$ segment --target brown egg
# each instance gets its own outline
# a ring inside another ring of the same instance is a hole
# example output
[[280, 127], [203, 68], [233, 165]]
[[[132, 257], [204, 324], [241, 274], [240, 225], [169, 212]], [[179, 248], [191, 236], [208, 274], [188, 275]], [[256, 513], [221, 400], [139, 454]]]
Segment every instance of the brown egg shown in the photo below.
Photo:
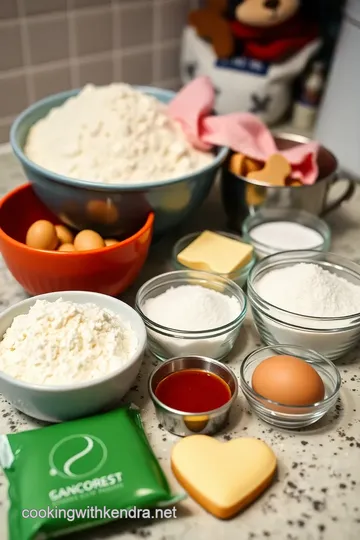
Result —
[[103, 239], [99, 234], [94, 231], [90, 230], [84, 230], [79, 232], [75, 238], [74, 243], [75, 249], [78, 251], [87, 251], [94, 250], [105, 247], [105, 244]]
[[[279, 355], [268, 358], [261, 362], [254, 371], [252, 378], [252, 387], [258, 394], [267, 399], [286, 405], [301, 406], [313, 404], [324, 399], [325, 393], [325, 389], [323, 381], [317, 371], [307, 362], [296, 357], [284, 355]], [[291, 413], [298, 412], [305, 412], [294, 409], [282, 409], [283, 412]], [[273, 410], [282, 410], [274, 405]]]
[[57, 236], [59, 240], [60, 244], [72, 244], [74, 240], [74, 236], [72, 232], [66, 226], [62, 225], [56, 225], [55, 227]]
[[33, 248], [43, 250], [55, 250], [58, 244], [58, 240], [55, 227], [51, 222], [44, 220], [38, 220], [31, 225], [27, 232], [26, 237], [26, 245]]
[[104, 224], [112, 224], [116, 222], [118, 218], [118, 211], [109, 197], [106, 201], [100, 200], [94, 200], [90, 201], [87, 205], [87, 214], [95, 223]]
[[65, 244], [61, 244], [57, 251], [60, 252], [75, 252], [76, 250], [74, 245], [70, 243], [63, 243]]
[[115, 245], [119, 243], [118, 240], [114, 239], [105, 239], [104, 241], [106, 246], [109, 247]]

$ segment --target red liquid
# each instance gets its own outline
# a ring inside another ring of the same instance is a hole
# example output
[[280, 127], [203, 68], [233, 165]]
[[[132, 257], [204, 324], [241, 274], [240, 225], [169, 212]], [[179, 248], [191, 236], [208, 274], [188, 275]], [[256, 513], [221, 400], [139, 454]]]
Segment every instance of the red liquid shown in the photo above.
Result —
[[169, 375], [158, 384], [155, 390], [156, 397], [165, 405], [176, 410], [188, 413], [204, 413], [220, 407], [227, 403], [231, 398], [231, 390], [227, 383], [218, 376], [203, 370], [193, 369], [186, 369]]

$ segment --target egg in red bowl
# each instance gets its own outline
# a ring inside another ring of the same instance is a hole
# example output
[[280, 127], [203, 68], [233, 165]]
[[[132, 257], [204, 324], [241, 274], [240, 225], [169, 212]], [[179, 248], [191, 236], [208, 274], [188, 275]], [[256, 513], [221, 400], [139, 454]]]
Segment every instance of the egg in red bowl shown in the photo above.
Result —
[[26, 184], [16, 188], [4, 196], [0, 202], [0, 251], [9, 270], [18, 283], [30, 294], [35, 295], [51, 292], [70, 290], [91, 291], [115, 296], [123, 292], [133, 283], [140, 272], [147, 258], [152, 238], [154, 219], [154, 213], [149, 213], [141, 228], [128, 238], [122, 239], [117, 243], [89, 251], [55, 251], [36, 249], [25, 244], [29, 227], [39, 220], [45, 220], [55, 225], [61, 224], [58, 218], [37, 198], [31, 184]]

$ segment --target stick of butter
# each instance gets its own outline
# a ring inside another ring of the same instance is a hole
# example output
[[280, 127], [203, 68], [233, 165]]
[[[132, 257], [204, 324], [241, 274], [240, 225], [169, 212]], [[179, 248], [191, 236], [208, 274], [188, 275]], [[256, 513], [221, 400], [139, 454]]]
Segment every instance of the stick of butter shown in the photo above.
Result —
[[200, 270], [222, 274], [229, 274], [249, 263], [253, 255], [253, 247], [240, 241], [209, 231], [204, 231], [190, 244], [182, 251], [178, 254], [177, 259], [180, 264], [194, 270]]
[[172, 450], [171, 459], [171, 468], [178, 481], [193, 499], [215, 516], [221, 519], [229, 519], [254, 501], [272, 482], [277, 466], [277, 460], [273, 451], [262, 441], [252, 438], [240, 438], [224, 443], [205, 435], [194, 435], [185, 438], [175, 444]]

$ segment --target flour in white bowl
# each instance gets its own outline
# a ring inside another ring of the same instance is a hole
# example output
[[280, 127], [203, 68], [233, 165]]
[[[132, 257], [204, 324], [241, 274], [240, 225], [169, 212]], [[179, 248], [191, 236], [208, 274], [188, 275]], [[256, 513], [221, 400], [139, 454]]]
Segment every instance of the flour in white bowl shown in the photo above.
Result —
[[198, 151], [188, 141], [179, 123], [172, 120], [167, 113], [166, 106], [153, 97], [143, 93], [126, 84], [115, 83], [104, 87], [88, 85], [76, 96], [69, 99], [62, 105], [51, 110], [47, 116], [37, 122], [30, 130], [25, 147], [25, 153], [30, 160], [49, 171], [72, 178], [92, 182], [99, 182], [107, 184], [163, 181], [189, 174], [211, 163], [215, 157], [210, 153]]
[[138, 347], [138, 339], [130, 324], [115, 313], [101, 308], [94, 304], [78, 304], [60, 299], [52, 302], [38, 300], [30, 309], [28, 313], [15, 317], [0, 343], [0, 371], [19, 380], [38, 385], [68, 385], [95, 380], [115, 371], [127, 363]]

